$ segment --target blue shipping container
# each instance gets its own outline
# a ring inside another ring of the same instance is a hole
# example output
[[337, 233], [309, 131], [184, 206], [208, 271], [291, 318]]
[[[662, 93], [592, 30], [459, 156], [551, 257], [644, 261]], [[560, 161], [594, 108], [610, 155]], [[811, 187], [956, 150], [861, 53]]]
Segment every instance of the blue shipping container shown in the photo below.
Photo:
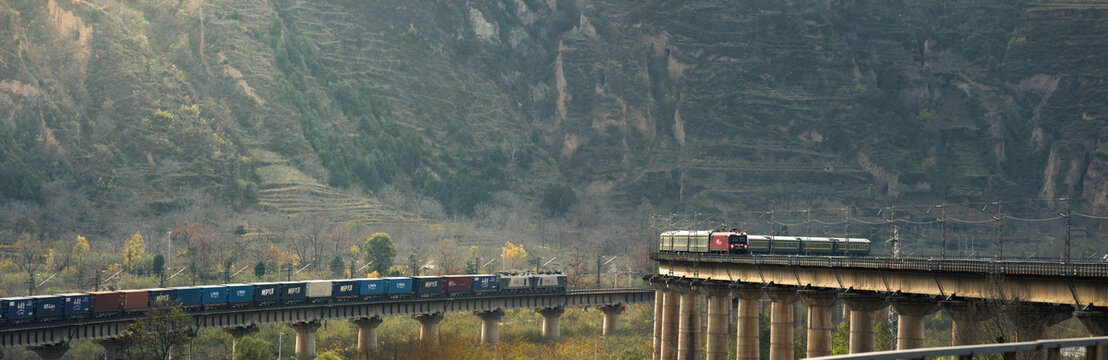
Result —
[[351, 298], [359, 296], [358, 282], [355, 280], [347, 280], [343, 281], [332, 281], [332, 297], [337, 298]]
[[405, 277], [388, 277], [384, 278], [386, 291], [386, 294], [392, 295], [397, 294], [407, 294], [412, 292], [412, 279]]
[[202, 304], [203, 293], [201, 287], [180, 287], [172, 289], [176, 292], [174, 292], [174, 296], [177, 303], [184, 307], [199, 306]]
[[231, 284], [226, 286], [228, 292], [227, 299], [228, 303], [240, 303], [251, 302], [253, 299], [253, 286], [248, 284]]
[[207, 305], [218, 305], [227, 303], [227, 297], [228, 291], [226, 287], [221, 285], [200, 286], [202, 294], [202, 304]]
[[148, 290], [148, 307], [168, 306], [174, 303], [174, 289], [158, 288]]
[[59, 317], [63, 316], [63, 309], [64, 297], [57, 295], [42, 295], [38, 296], [33, 296], [35, 305], [35, 316], [40, 319]]
[[253, 283], [254, 295], [254, 299], [258, 302], [273, 302], [281, 300], [281, 285], [278, 283]]
[[499, 280], [497, 275], [474, 275], [472, 281], [472, 290], [475, 292], [493, 292], [498, 290], [499, 286]]
[[281, 299], [286, 302], [295, 301], [306, 299], [306, 284], [302, 282], [281, 282]]
[[386, 287], [384, 279], [374, 278], [370, 279], [357, 279], [359, 291], [359, 295], [364, 296], [382, 295], [385, 294]]
[[88, 294], [76, 293], [70, 293], [61, 295], [64, 299], [62, 314], [68, 316], [73, 315], [81, 315], [89, 313], [90, 307], [90, 297]]
[[4, 314], [4, 318], [10, 321], [32, 318], [34, 315], [35, 306], [34, 305], [34, 299], [29, 297], [20, 297], [18, 298], [12, 298], [2, 299], [6, 308]]

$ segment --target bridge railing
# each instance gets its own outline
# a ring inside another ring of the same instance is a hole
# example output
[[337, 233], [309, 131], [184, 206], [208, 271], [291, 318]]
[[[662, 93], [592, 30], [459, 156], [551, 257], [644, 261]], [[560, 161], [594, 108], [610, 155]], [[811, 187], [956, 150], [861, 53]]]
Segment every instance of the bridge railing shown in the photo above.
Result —
[[979, 273], [1010, 275], [1030, 275], [1102, 278], [1108, 277], [1108, 261], [1073, 261], [1069, 262], [1031, 259], [1027, 260], [906, 258], [826, 256], [786, 255], [752, 255], [652, 252], [651, 259], [661, 261], [681, 261], [692, 262], [817, 267], [902, 270], [907, 271], [950, 272]]
[[[830, 360], [884, 360], [907, 359], [919, 359], [945, 357], [949, 356], [962, 359], [983, 355], [1001, 353], [1005, 354], [1005, 359], [1010, 358], [1011, 354], [1022, 352], [1038, 351], [1042, 350], [1059, 352], [1064, 348], [1078, 348], [1083, 347], [1087, 348], [1102, 345], [1108, 345], [1108, 337], [1093, 337], [1089, 338], [1078, 338], [995, 344], [943, 347], [914, 349], [850, 354], [811, 358], [809, 359]], [[1090, 354], [1087, 349], [1086, 355]]]

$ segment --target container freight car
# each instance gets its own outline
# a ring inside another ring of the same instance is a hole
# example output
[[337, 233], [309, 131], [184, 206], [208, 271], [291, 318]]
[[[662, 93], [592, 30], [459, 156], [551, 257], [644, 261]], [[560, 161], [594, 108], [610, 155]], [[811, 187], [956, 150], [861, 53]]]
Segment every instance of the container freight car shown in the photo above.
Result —
[[331, 293], [333, 298], [340, 299], [350, 299], [359, 297], [358, 280], [337, 280], [332, 282], [332, 288]]
[[90, 297], [88, 294], [78, 293], [60, 294], [64, 298], [63, 311], [63, 315], [68, 318], [77, 318], [87, 316], [90, 311]]
[[284, 303], [298, 303], [306, 301], [307, 297], [306, 285], [302, 282], [280, 282], [281, 290], [281, 301]]
[[230, 306], [241, 306], [250, 305], [253, 301], [253, 285], [247, 284], [230, 284], [225, 286], [227, 290], [227, 301]]
[[438, 276], [417, 276], [412, 278], [412, 288], [415, 297], [434, 297], [443, 294], [443, 278]]
[[488, 275], [485, 274], [481, 275], [472, 275], [472, 286], [471, 288], [473, 292], [478, 293], [496, 292], [499, 288], [499, 279], [497, 275]]
[[174, 298], [177, 304], [185, 308], [199, 307], [203, 305], [203, 292], [201, 288], [197, 287], [178, 287], [170, 289], [174, 290]]
[[123, 310], [128, 312], [145, 310], [148, 306], [149, 302], [149, 297], [148, 290], [124, 290], [119, 292], [122, 300], [122, 306]]
[[224, 286], [220, 285], [211, 285], [209, 286], [200, 286], [202, 297], [201, 302], [203, 306], [209, 307], [222, 306], [227, 304], [228, 289]]
[[384, 278], [385, 284], [385, 293], [389, 296], [398, 296], [412, 293], [412, 285], [413, 281], [412, 278], [404, 277], [388, 277]]
[[175, 303], [174, 290], [166, 288], [157, 288], [148, 290], [148, 308], [155, 308], [169, 306], [173, 305]]
[[442, 276], [443, 286], [443, 290], [449, 293], [453, 296], [473, 292], [473, 276], [469, 275], [448, 275]]
[[0, 311], [3, 315], [4, 320], [11, 322], [21, 322], [33, 320], [35, 310], [34, 299], [30, 297], [17, 297], [15, 298], [10, 298], [0, 299]]
[[35, 309], [34, 310], [34, 315], [37, 319], [44, 320], [59, 318], [63, 316], [64, 297], [60, 295], [40, 295], [38, 296], [33, 296]]
[[311, 302], [319, 302], [328, 299], [332, 296], [332, 281], [328, 280], [314, 280], [305, 282], [307, 297]]
[[358, 287], [358, 293], [360, 297], [372, 297], [381, 296], [386, 294], [386, 280], [377, 278], [357, 279]]
[[256, 303], [262, 305], [277, 303], [281, 301], [281, 283], [257, 283], [252, 284], [254, 293], [253, 298]]
[[91, 299], [91, 312], [98, 316], [108, 316], [122, 311], [122, 303], [123, 305], [122, 293], [118, 291], [103, 291], [99, 292], [92, 292], [88, 293]]

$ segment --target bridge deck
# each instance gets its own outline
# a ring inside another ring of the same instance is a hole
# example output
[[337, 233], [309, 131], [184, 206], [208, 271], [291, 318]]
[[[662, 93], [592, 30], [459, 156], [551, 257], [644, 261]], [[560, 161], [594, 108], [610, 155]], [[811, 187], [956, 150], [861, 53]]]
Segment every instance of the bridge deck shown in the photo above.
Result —
[[[189, 311], [195, 322], [194, 329], [227, 328], [277, 323], [290, 323], [326, 320], [366, 318], [376, 316], [409, 315], [461, 311], [482, 311], [502, 309], [563, 307], [651, 303], [654, 299], [654, 290], [637, 288], [573, 290], [562, 293], [529, 293], [507, 294], [502, 293], [456, 297], [381, 299], [350, 301], [338, 301], [268, 306], [202, 308]], [[0, 325], [0, 348], [54, 344], [77, 340], [94, 340], [118, 337], [136, 320], [144, 316], [139, 312], [100, 318], [71, 319]]]
[[652, 253], [650, 258], [659, 261], [659, 275], [731, 282], [741, 282], [835, 289], [852, 289], [862, 291], [930, 295], [1065, 304], [1084, 306], [1108, 306], [1108, 262], [1058, 262], [1035, 260], [947, 259], [890, 258], [763, 255], [759, 256], [674, 253]]

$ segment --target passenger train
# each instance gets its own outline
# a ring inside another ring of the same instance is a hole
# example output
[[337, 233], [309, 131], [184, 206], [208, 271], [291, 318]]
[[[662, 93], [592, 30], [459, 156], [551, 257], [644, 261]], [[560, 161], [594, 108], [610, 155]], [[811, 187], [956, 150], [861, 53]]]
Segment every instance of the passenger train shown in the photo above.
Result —
[[485, 296], [504, 293], [555, 293], [567, 291], [567, 277], [559, 273], [538, 273], [534, 274], [497, 274], [426, 276], [300, 281], [215, 285], [109, 291], [0, 298], [0, 325], [53, 320], [111, 316], [144, 311], [153, 308], [178, 305], [188, 312], [219, 308], [254, 307], [294, 304], [346, 302], [350, 301], [471, 296]]
[[671, 252], [712, 253], [729, 254], [775, 254], [864, 256], [870, 254], [870, 240], [862, 238], [842, 238], [828, 237], [751, 235], [734, 230], [728, 231], [688, 230], [662, 232], [659, 237], [659, 251]]

